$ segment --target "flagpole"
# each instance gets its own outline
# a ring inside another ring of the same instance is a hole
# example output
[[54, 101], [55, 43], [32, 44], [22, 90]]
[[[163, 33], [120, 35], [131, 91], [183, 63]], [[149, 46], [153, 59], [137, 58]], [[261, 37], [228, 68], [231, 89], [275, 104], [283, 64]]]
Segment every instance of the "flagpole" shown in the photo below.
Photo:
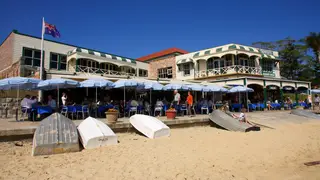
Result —
[[[44, 23], [45, 25], [44, 16], [42, 19], [42, 25], [41, 40], [41, 49], [40, 64], [40, 80], [43, 80], [43, 68], [44, 64], [43, 60], [44, 60], [43, 54], [44, 44], [44, 30], [45, 32]], [[41, 102], [42, 98], [42, 92], [40, 89], [39, 94], [39, 99]]]

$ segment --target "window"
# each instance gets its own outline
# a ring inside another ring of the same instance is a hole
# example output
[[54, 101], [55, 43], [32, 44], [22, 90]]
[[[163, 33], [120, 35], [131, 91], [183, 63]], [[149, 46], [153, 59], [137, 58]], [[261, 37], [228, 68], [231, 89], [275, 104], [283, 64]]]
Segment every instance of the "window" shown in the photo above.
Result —
[[158, 78], [170, 78], [168, 79], [172, 78], [172, 67], [168, 67], [166, 68], [162, 68], [157, 70], [158, 72]]
[[39, 50], [27, 48], [24, 47], [23, 50], [23, 55], [24, 65], [27, 65], [40, 67], [40, 63], [41, 51]]
[[232, 66], [232, 56], [234, 55], [230, 54], [228, 54], [225, 56], [226, 62], [226, 66]]
[[139, 69], [139, 76], [142, 77], [147, 77], [148, 75], [148, 71], [147, 70]]
[[268, 60], [264, 59], [263, 59], [262, 61], [261, 68], [262, 66], [262, 71], [273, 71], [273, 64], [274, 66], [273, 61]]
[[184, 76], [186, 76], [190, 75], [190, 63], [185, 63], [184, 65], [183, 63], [183, 68]]
[[51, 53], [50, 56], [50, 69], [65, 70], [66, 70], [66, 66], [67, 62], [66, 63], [67, 56], [65, 55], [55, 53]]

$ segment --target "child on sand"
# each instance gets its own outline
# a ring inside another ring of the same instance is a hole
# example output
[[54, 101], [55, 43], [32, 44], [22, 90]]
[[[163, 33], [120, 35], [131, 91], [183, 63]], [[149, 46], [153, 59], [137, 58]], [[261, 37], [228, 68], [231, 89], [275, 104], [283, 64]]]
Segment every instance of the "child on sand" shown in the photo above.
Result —
[[250, 123], [247, 119], [245, 114], [246, 110], [247, 109], [243, 108], [242, 107], [240, 115], [238, 117], [236, 114], [232, 114], [232, 117], [239, 120], [240, 122], [244, 122], [249, 124], [252, 125], [254, 125]]

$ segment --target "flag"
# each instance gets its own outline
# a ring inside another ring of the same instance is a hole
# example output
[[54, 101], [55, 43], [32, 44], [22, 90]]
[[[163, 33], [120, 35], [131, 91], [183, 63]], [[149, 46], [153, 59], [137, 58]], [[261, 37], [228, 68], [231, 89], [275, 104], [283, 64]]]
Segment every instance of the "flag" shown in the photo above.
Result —
[[56, 38], [59, 38], [60, 36], [60, 34], [55, 25], [50, 24], [45, 22], [45, 34], [51, 35], [52, 36]]

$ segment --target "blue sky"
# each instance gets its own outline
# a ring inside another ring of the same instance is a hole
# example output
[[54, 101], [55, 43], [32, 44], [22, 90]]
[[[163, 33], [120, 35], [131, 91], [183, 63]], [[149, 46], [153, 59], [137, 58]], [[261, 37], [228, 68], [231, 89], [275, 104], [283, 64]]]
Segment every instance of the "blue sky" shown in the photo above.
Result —
[[[269, 41], [278, 40], [286, 37], [301, 38], [307, 35], [312, 31], [320, 32], [319, 14], [320, 1], [312, 0], [295, 1], [291, 0], [271, 0], [262, 2], [255, 0], [201, 1], [180, 1], [170, 0], [154, 1], [150, 0], [140, 1], [123, 1], [119, 0], [97, 1], [92, 0], [83, 2], [79, 1], [58, 0], [52, 1], [43, 1], [1, 0], [0, 13], [0, 39], [1, 43], [12, 30], [16, 29], [20, 32], [37, 36], [41, 36], [41, 21], [43, 16], [47, 22], [56, 25], [62, 36], [58, 41], [120, 55], [135, 58], [171, 47], [177, 47], [189, 51], [193, 51], [230, 43], [237, 43], [247, 45], [257, 41]], [[53, 39], [47, 35], [46, 38]]]

